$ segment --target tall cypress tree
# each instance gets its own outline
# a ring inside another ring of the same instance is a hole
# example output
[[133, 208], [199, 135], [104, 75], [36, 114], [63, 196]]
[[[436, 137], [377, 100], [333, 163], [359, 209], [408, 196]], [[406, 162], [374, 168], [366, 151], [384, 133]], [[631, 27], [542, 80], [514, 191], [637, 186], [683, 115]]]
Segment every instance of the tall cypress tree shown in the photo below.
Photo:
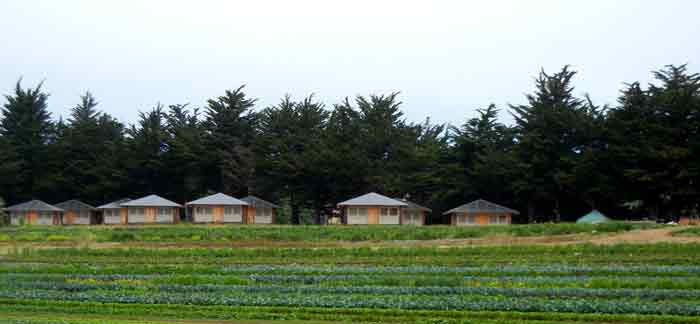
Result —
[[631, 83], [623, 92], [619, 100], [619, 105], [612, 110], [607, 123], [610, 135], [610, 153], [617, 164], [616, 170], [613, 174], [619, 186], [624, 186], [617, 198], [631, 202], [639, 202], [649, 213], [652, 218], [668, 215], [678, 215], [683, 209], [685, 213], [697, 208], [698, 186], [700, 171], [694, 161], [698, 161], [698, 139], [700, 132], [700, 75], [688, 73], [685, 65], [680, 66], [669, 66], [653, 73], [657, 83], [649, 85], [648, 89], [643, 89], [639, 83]]
[[3, 105], [2, 111], [3, 119], [0, 125], [0, 134], [4, 139], [4, 145], [8, 147], [8, 154], [16, 154], [14, 159], [14, 166], [6, 166], [2, 168], [17, 171], [13, 176], [15, 189], [9, 189], [5, 194], [10, 201], [24, 200], [45, 193], [49, 190], [45, 177], [47, 174], [46, 161], [50, 158], [47, 154], [47, 145], [52, 135], [53, 127], [47, 107], [48, 94], [42, 90], [42, 82], [34, 88], [22, 89], [21, 80], [16, 83], [14, 94], [5, 96], [7, 103]]
[[[527, 105], [511, 105], [512, 114], [515, 119], [518, 135], [517, 162], [515, 166], [521, 176], [513, 183], [515, 193], [527, 197], [528, 213], [528, 222], [560, 220], [562, 199], [568, 196], [574, 196], [575, 188], [569, 186], [571, 173], [577, 160], [590, 142], [590, 121], [593, 117], [593, 110], [586, 101], [573, 95], [572, 80], [576, 73], [566, 66], [559, 72], [549, 76], [543, 71], [536, 80], [536, 91], [532, 94], [527, 95]], [[542, 214], [540, 219], [534, 219], [537, 205]]]
[[186, 104], [170, 105], [166, 116], [167, 126], [167, 151], [164, 157], [166, 165], [165, 171], [172, 184], [168, 188], [169, 196], [183, 202], [206, 193], [204, 182], [203, 161], [202, 157], [206, 155], [206, 150], [204, 144], [204, 130], [199, 119], [199, 110], [196, 108], [190, 111]]
[[208, 104], [205, 111], [205, 126], [207, 130], [205, 139], [208, 153], [206, 160], [209, 166], [207, 177], [209, 187], [217, 191], [240, 194], [246, 194], [251, 188], [254, 169], [254, 155], [252, 149], [252, 145], [255, 135], [256, 114], [252, 112], [256, 99], [248, 98], [243, 90], [244, 86], [231, 90], [227, 90], [223, 96], [208, 100]]
[[165, 118], [162, 105], [159, 104], [148, 112], [141, 112], [137, 125], [132, 125], [127, 132], [129, 136], [127, 143], [127, 148], [128, 158], [126, 162], [130, 182], [129, 185], [133, 194], [138, 196], [165, 191], [170, 184], [171, 179], [166, 178], [166, 166], [164, 158], [167, 148], [167, 135]]
[[325, 184], [320, 168], [323, 137], [329, 114], [324, 108], [323, 104], [315, 100], [312, 95], [299, 102], [294, 101], [286, 95], [278, 105], [267, 108], [260, 113], [259, 128], [260, 135], [257, 142], [259, 160], [257, 173], [263, 178], [264, 187], [266, 191], [277, 191], [282, 195], [289, 198], [292, 214], [292, 223], [299, 224], [301, 207], [312, 207], [316, 212], [316, 223], [320, 222], [320, 209], [323, 203], [321, 193]]

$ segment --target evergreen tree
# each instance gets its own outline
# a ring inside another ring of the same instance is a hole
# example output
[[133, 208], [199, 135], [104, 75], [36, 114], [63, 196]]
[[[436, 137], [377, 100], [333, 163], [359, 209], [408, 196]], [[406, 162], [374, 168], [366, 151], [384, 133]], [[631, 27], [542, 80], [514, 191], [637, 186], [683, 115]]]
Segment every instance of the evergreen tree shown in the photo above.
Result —
[[7, 102], [1, 110], [3, 117], [0, 127], [0, 134], [4, 139], [2, 145], [7, 147], [7, 154], [14, 155], [13, 162], [0, 168], [5, 172], [15, 172], [13, 175], [14, 181], [10, 180], [15, 186], [2, 193], [11, 201], [25, 200], [48, 191], [47, 184], [44, 178], [47, 174], [46, 162], [51, 158], [47, 155], [47, 146], [52, 137], [53, 127], [47, 107], [48, 94], [42, 91], [42, 82], [34, 88], [22, 89], [21, 80], [16, 83], [14, 94], [5, 96]]
[[258, 146], [261, 158], [258, 164], [258, 174], [264, 178], [269, 180], [264, 187], [267, 191], [280, 191], [281, 195], [289, 198], [292, 216], [291, 221], [295, 224], [300, 224], [300, 212], [303, 207], [312, 207], [316, 211], [315, 223], [320, 222], [320, 211], [322, 204], [320, 194], [323, 190], [324, 181], [320, 168], [322, 161], [320, 151], [322, 147], [324, 132], [329, 116], [322, 103], [315, 101], [312, 95], [299, 102], [292, 101], [290, 96], [285, 96], [279, 104], [265, 109], [260, 115]]
[[100, 114], [95, 108], [98, 104], [92, 93], [88, 92], [81, 96], [79, 104], [72, 108], [68, 124], [59, 123], [57, 127], [58, 131], [58, 139], [53, 150], [61, 162], [60, 167], [54, 168], [59, 177], [54, 179], [63, 189], [56, 199], [61, 200], [70, 199], [74, 197], [80, 197], [84, 200], [93, 202], [99, 200], [101, 196], [96, 169], [98, 157], [103, 148], [99, 135], [101, 130], [98, 121]]
[[512, 201], [514, 197], [507, 188], [514, 181], [516, 176], [513, 171], [515, 140], [515, 130], [503, 124], [498, 121], [498, 108], [492, 104], [484, 109], [476, 109], [479, 116], [469, 120], [459, 128], [451, 127], [451, 137], [456, 166], [452, 176], [446, 179], [450, 185], [445, 193], [452, 205], [479, 198], [489, 199], [495, 201]]
[[137, 125], [132, 125], [127, 132], [129, 136], [127, 143], [128, 158], [126, 164], [128, 171], [131, 193], [137, 196], [160, 192], [165, 190], [172, 185], [172, 180], [166, 177], [166, 166], [164, 158], [167, 148], [167, 139], [168, 137], [162, 105], [159, 104], [150, 111], [145, 113], [139, 113], [140, 118]]
[[[527, 95], [528, 105], [511, 105], [512, 114], [516, 121], [517, 139], [518, 140], [516, 166], [519, 176], [513, 184], [514, 193], [526, 197], [528, 209], [528, 222], [560, 220], [562, 199], [576, 195], [576, 189], [570, 186], [570, 175], [578, 160], [592, 140], [590, 136], [594, 109], [584, 100], [573, 96], [572, 80], [576, 73], [567, 66], [554, 75], [549, 75], [542, 71], [536, 81], [536, 91], [532, 94]], [[543, 217], [535, 220], [535, 212], [538, 204]]]
[[208, 170], [207, 177], [208, 186], [216, 191], [220, 191], [244, 195], [251, 191], [253, 173], [255, 169], [252, 145], [255, 135], [256, 114], [252, 112], [256, 99], [247, 98], [242, 86], [233, 90], [227, 90], [224, 95], [217, 98], [208, 100], [208, 105], [205, 112], [206, 141]]
[[167, 151], [165, 155], [166, 171], [172, 183], [168, 188], [170, 197], [174, 197], [183, 202], [190, 200], [207, 192], [204, 182], [203, 161], [202, 157], [207, 153], [204, 144], [204, 130], [199, 119], [199, 110], [195, 108], [191, 111], [187, 109], [187, 105], [170, 105], [166, 118], [167, 122]]
[[607, 123], [610, 134], [610, 149], [613, 160], [617, 162], [617, 170], [613, 174], [617, 183], [625, 188], [618, 196], [618, 200], [642, 202], [652, 218], [679, 213], [681, 209], [693, 209], [697, 198], [698, 168], [693, 161], [698, 161], [698, 136], [700, 129], [698, 125], [700, 106], [700, 75], [688, 73], [685, 65], [680, 66], [668, 66], [662, 70], [654, 72], [654, 77], [659, 84], [651, 84], [647, 90], [643, 89], [639, 83], [631, 83], [623, 92], [619, 100], [619, 106], [612, 109]]

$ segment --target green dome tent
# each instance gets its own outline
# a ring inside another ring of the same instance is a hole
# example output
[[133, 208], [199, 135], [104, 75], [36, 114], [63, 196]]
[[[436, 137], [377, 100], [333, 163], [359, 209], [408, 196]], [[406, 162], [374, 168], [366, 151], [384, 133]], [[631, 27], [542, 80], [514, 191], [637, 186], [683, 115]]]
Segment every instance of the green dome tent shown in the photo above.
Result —
[[607, 222], [611, 221], [612, 220], [600, 212], [596, 210], [592, 210], [592, 211], [578, 219], [575, 223], [582, 223], [595, 224]]

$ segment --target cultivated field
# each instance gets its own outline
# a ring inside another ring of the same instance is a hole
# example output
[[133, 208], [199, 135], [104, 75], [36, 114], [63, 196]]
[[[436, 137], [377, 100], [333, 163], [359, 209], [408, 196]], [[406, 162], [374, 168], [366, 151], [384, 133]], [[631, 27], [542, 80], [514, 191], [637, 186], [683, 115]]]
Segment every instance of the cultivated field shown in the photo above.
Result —
[[[84, 227], [59, 228], [33, 227], [0, 229], [0, 323], [333, 323], [700, 323], [700, 238], [696, 230], [664, 227], [648, 224], [609, 224], [600, 226], [584, 225], [538, 225], [465, 228], [443, 227], [332, 227], [242, 226]], [[649, 241], [669, 243], [641, 244], [635, 237]]]

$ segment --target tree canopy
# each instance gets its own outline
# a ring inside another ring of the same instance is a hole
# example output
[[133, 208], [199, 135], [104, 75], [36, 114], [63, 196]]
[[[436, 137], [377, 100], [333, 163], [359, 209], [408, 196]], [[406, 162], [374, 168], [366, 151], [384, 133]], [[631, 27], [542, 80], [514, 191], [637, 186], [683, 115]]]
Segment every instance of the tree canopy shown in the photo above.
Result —
[[[9, 204], [37, 198], [53, 202], [75, 198], [94, 204], [155, 193], [181, 203], [215, 192], [222, 192], [235, 196], [254, 195], [283, 204], [289, 215], [279, 218], [294, 223], [321, 223], [338, 202], [373, 190], [394, 197], [406, 197], [435, 210], [428, 222], [441, 223], [443, 211], [481, 197], [522, 211], [516, 222], [571, 221], [594, 207], [619, 218], [672, 217], [697, 213], [700, 178], [700, 76], [683, 65], [670, 65], [652, 73], [654, 81], [646, 86], [632, 80], [621, 89], [619, 100], [611, 106], [596, 105], [589, 95], [579, 95], [575, 85], [577, 73], [567, 66], [554, 73], [541, 72], [523, 101], [502, 108], [490, 103], [475, 110], [476, 114], [450, 124], [433, 124], [429, 117], [418, 123], [405, 120], [399, 93], [361, 95], [326, 104], [312, 94], [298, 99], [286, 94], [278, 103], [264, 108], [240, 86], [225, 91], [201, 104], [168, 103], [140, 113], [134, 125], [125, 125], [101, 110], [98, 98], [88, 91], [80, 97], [67, 118], [53, 119], [49, 111], [49, 97], [41, 84], [25, 89], [19, 80], [12, 93], [6, 94], [0, 117], [0, 194]], [[514, 119], [512, 126], [501, 121], [505, 113]]]

